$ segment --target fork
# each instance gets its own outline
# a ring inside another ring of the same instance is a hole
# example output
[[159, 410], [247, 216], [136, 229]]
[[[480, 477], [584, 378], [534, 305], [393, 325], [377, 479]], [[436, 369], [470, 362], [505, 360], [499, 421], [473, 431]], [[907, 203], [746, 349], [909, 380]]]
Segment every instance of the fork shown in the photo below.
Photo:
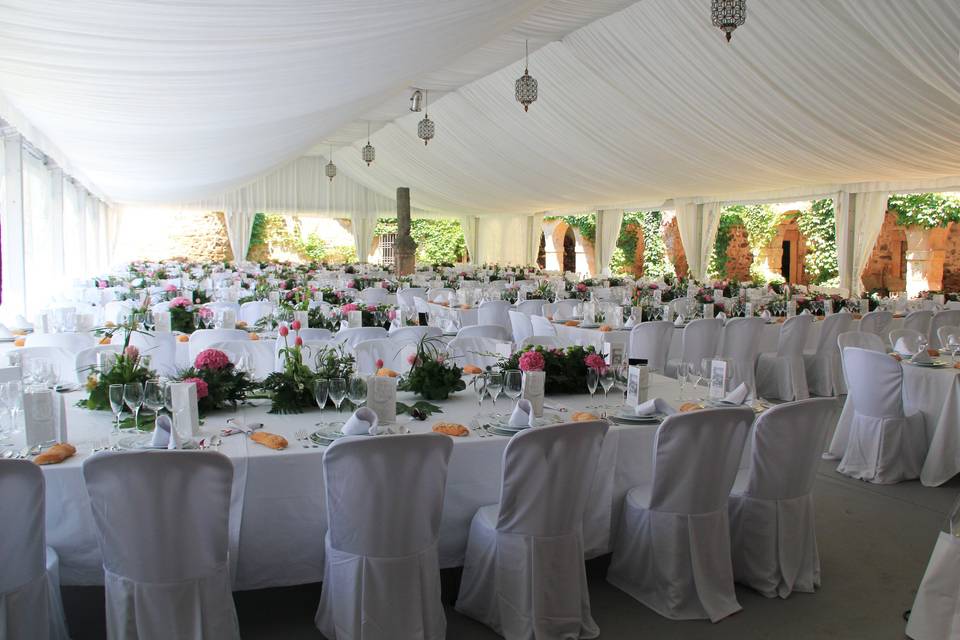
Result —
[[295, 433], [295, 437], [300, 443], [303, 448], [310, 448], [307, 443], [307, 434], [305, 430], [300, 430]]

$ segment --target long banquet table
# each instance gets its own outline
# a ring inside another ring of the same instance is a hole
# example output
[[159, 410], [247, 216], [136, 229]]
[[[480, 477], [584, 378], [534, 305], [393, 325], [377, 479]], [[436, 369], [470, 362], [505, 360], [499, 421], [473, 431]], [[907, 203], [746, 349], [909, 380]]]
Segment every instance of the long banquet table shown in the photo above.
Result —
[[[279, 452], [256, 445], [241, 434], [224, 438], [219, 450], [230, 458], [235, 468], [229, 535], [234, 588], [242, 590], [317, 582], [322, 580], [324, 561], [323, 538], [327, 527], [322, 471], [323, 448], [304, 448], [294, 437], [298, 430], [312, 430], [320, 416], [317, 410], [292, 417], [267, 415], [267, 406], [246, 407], [242, 420], [263, 422], [266, 430], [284, 435], [290, 442], [289, 448]], [[78, 455], [59, 465], [43, 467], [46, 480], [47, 541], [60, 555], [62, 584], [70, 585], [102, 584], [101, 559], [90, 508], [81, 473], [82, 462], [91, 455], [91, 448], [108, 443], [111, 420], [110, 413], [87, 411], [72, 407], [79, 394], [70, 394], [68, 424], [70, 439], [78, 448]], [[500, 436], [478, 437], [473, 431], [469, 437], [454, 439], [441, 525], [440, 560], [443, 568], [462, 565], [470, 521], [478, 508], [499, 500], [502, 455], [508, 439]], [[589, 558], [609, 551], [611, 534], [627, 489], [652, 479], [655, 426], [614, 424], [605, 439], [584, 527], [585, 551]], [[442, 403], [443, 411], [424, 422], [410, 422], [408, 427], [415, 432], [426, 432], [437, 421], [456, 421], [470, 426], [477, 412], [475, 396], [469, 389]], [[653, 375], [650, 394], [678, 404], [676, 382]], [[568, 409], [567, 416], [591, 403], [588, 395], [547, 397], [548, 404], [555, 403]], [[206, 437], [216, 434], [234, 412], [222, 412], [208, 417], [201, 429]], [[509, 401], [501, 397], [497, 410], [506, 412]], [[410, 394], [400, 393], [400, 401], [413, 401]], [[327, 410], [324, 419], [333, 418], [332, 411]]]

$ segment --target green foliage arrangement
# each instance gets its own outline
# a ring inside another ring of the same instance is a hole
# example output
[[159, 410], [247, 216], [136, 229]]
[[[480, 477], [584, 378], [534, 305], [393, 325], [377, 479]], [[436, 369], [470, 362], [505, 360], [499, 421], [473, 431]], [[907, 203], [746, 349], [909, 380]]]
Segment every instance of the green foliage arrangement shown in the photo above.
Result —
[[451, 361], [446, 359], [444, 343], [435, 338], [424, 338], [418, 343], [416, 353], [410, 371], [399, 379], [397, 389], [405, 391], [411, 391], [430, 401], [446, 400], [453, 392], [464, 390], [466, 386], [462, 378], [462, 369]]
[[271, 401], [270, 414], [295, 414], [302, 413], [304, 409], [315, 405], [313, 390], [313, 383], [317, 376], [303, 361], [303, 348], [295, 342], [293, 346], [288, 345], [287, 335], [282, 335], [285, 345], [280, 351], [284, 360], [283, 371], [271, 373], [261, 384], [261, 388], [269, 394]]
[[500, 370], [519, 370], [520, 356], [529, 351], [536, 351], [544, 357], [545, 363], [545, 391], [547, 395], [560, 394], [575, 394], [584, 393], [587, 388], [587, 367], [585, 361], [586, 357], [597, 352], [593, 346], [572, 346], [565, 349], [556, 348], [550, 349], [540, 345], [534, 346], [530, 345], [516, 352], [500, 362]]
[[99, 336], [111, 337], [118, 331], [122, 331], [124, 336], [123, 349], [114, 359], [108, 371], [97, 371], [95, 367], [90, 369], [86, 384], [88, 397], [77, 402], [77, 406], [92, 410], [110, 410], [109, 393], [109, 387], [114, 384], [145, 383], [156, 376], [155, 372], [143, 366], [137, 348], [129, 345], [130, 337], [135, 328], [131, 322], [117, 327], [99, 329], [94, 332]]
[[197, 382], [202, 381], [203, 385], [197, 383], [198, 397], [198, 409], [203, 417], [211, 411], [237, 406], [256, 385], [246, 372], [237, 370], [224, 352], [214, 349], [206, 349], [197, 355], [193, 366], [179, 373], [176, 380]]
[[805, 259], [805, 270], [812, 284], [818, 285], [830, 281], [838, 276], [838, 270], [836, 240], [835, 212], [832, 199], [822, 199], [812, 202], [810, 207], [800, 212], [796, 219], [798, 227], [805, 238], [807, 247]]
[[921, 194], [892, 194], [888, 201], [888, 208], [897, 214], [897, 224], [901, 226], [916, 226], [924, 228], [944, 227], [951, 222], [960, 222], [960, 198], [942, 193], [925, 193]]
[[[462, 261], [468, 256], [462, 228], [459, 220], [451, 219], [436, 219], [418, 218], [411, 220], [411, 236], [418, 245], [416, 256], [417, 262], [434, 263], [446, 263], [451, 264]], [[397, 218], [380, 218], [374, 231], [374, 235], [380, 235], [397, 232]]]

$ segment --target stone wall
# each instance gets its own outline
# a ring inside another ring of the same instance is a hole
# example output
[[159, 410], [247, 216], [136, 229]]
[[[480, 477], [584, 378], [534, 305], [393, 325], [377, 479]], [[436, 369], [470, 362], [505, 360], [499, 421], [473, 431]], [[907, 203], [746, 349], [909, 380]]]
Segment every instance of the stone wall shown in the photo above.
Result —
[[689, 269], [681, 239], [675, 214], [665, 212], [662, 221], [661, 230], [666, 248], [667, 256], [673, 265], [677, 276], [683, 278], [687, 277]]
[[905, 275], [906, 271], [905, 258], [905, 244], [907, 240], [904, 228], [896, 224], [896, 215], [888, 210], [885, 216], [877, 241], [861, 276], [862, 282], [867, 290], [884, 289], [891, 291], [904, 291], [906, 287]]
[[642, 227], [631, 223], [626, 226], [626, 232], [636, 237], [636, 246], [633, 258], [633, 262], [631, 274], [635, 277], [640, 277], [643, 275], [644, 263], [645, 239], [644, 233]]
[[945, 244], [945, 250], [943, 276], [943, 286], [944, 290], [954, 292], [960, 291], [960, 224], [951, 222], [948, 226], [948, 232]]
[[754, 258], [749, 245], [746, 228], [741, 225], [736, 225], [729, 228], [730, 237], [726, 252], [727, 259], [725, 268], [727, 280], [744, 281], [750, 280], [750, 268]]

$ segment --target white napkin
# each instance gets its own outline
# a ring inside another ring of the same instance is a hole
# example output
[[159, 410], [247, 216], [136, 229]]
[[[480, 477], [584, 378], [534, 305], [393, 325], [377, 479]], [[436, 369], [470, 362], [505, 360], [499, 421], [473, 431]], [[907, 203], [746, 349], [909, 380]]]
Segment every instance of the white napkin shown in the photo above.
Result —
[[635, 407], [634, 412], [636, 416], [650, 416], [660, 414], [669, 416], [677, 412], [671, 405], [661, 398], [653, 398]]
[[715, 317], [716, 319], [720, 319], [721, 321], [725, 321], [727, 318], [726, 313], [722, 311], [718, 313], [717, 313]]
[[635, 322], [633, 317], [629, 317], [631, 318], [628, 318], [624, 326], [624, 328], [632, 328], [635, 326]]
[[0, 338], [6, 338], [4, 339], [12, 338], [13, 336], [12, 332], [4, 325], [0, 322]]
[[535, 417], [533, 411], [532, 403], [528, 400], [524, 399], [519, 399], [509, 419], [509, 425], [515, 427], [530, 427], [534, 426]]
[[801, 313], [800, 315], [810, 315], [810, 311], [808, 309], [804, 309]]
[[378, 422], [378, 416], [374, 411], [367, 407], [361, 407], [354, 412], [346, 422], [340, 431], [347, 435], [376, 435]]
[[723, 402], [733, 404], [742, 405], [746, 400], [749, 394], [749, 389], [745, 383], [741, 383], [732, 391], [723, 398]]
[[925, 349], [920, 351], [915, 354], [910, 358], [910, 362], [917, 364], [929, 364], [933, 362], [933, 360], [927, 351]]
[[761, 312], [760, 316], [764, 321], [768, 323], [772, 320], [772, 316], [769, 310], [765, 309]]
[[33, 325], [27, 321], [23, 315], [17, 315], [14, 321], [14, 328], [23, 330], [32, 329]]
[[678, 314], [674, 322], [674, 326], [679, 327], [683, 326], [684, 324], [684, 319], [682, 314]]
[[177, 431], [173, 428], [173, 424], [170, 418], [164, 414], [157, 417], [155, 427], [150, 446], [153, 448], [164, 448], [172, 450], [182, 448]]
[[849, 313], [848, 307], [844, 306], [840, 309], [839, 313]]
[[896, 342], [894, 347], [894, 351], [899, 354], [908, 357], [913, 355], [914, 353], [907, 345], [905, 340], [902, 338], [898, 338]]

